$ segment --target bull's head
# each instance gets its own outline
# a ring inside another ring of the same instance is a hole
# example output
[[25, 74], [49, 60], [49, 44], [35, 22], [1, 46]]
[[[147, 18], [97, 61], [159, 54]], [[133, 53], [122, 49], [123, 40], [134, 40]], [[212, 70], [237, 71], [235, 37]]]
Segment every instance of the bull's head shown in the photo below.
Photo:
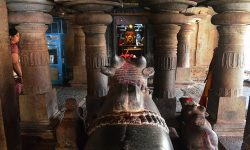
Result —
[[147, 86], [147, 79], [154, 74], [154, 69], [150, 67], [146, 69], [146, 61], [144, 57], [135, 58], [131, 59], [125, 59], [121, 57], [115, 56], [112, 61], [112, 65], [109, 67], [102, 67], [102, 73], [110, 77], [110, 89], [108, 95], [110, 101], [109, 106], [103, 108], [108, 108], [114, 112], [134, 112], [143, 111], [148, 104], [144, 104], [146, 100], [151, 98]]
[[207, 111], [206, 113], [206, 108], [202, 106], [194, 105], [188, 106], [189, 108], [190, 109], [186, 111], [187, 114], [186, 115], [187, 119], [186, 117], [186, 121], [196, 126], [201, 126], [205, 125], [206, 119], [206, 118], [208, 115]]
[[181, 114], [182, 114], [183, 121], [187, 123], [188, 122], [193, 124], [197, 126], [201, 126], [205, 124], [205, 117], [209, 116], [208, 115], [208, 114], [205, 107], [201, 106], [192, 100], [193, 99], [187, 98], [180, 98], [180, 101], [182, 105], [182, 110]]

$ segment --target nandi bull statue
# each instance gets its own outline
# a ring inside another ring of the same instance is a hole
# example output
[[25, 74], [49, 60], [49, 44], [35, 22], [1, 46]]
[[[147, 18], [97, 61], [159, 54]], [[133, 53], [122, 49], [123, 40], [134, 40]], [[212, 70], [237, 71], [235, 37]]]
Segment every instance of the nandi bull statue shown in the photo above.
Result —
[[216, 134], [212, 129], [211, 124], [204, 118], [208, 116], [208, 114], [205, 107], [201, 106], [193, 101], [192, 102], [192, 98], [180, 98], [180, 101], [182, 105], [181, 118], [182, 116], [182, 137], [184, 142], [189, 150], [218, 150], [218, 138]]
[[159, 112], [153, 101], [150, 93], [147, 87], [147, 78], [152, 75], [154, 72], [153, 68], [146, 68], [146, 61], [144, 57], [126, 59], [116, 56], [113, 61], [111, 67], [103, 67], [101, 72], [110, 77], [110, 89], [107, 96], [103, 97], [103, 103], [100, 110], [97, 115], [97, 117], [90, 125], [88, 129], [89, 138], [85, 146], [85, 150], [172, 150], [173, 147], [169, 137], [169, 130], [163, 118], [161, 117]]

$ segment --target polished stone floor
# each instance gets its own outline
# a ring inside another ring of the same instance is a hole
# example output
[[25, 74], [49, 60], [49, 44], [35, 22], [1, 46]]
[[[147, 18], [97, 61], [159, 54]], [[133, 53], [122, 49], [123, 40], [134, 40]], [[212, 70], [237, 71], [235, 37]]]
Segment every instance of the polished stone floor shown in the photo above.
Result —
[[[85, 98], [87, 94], [87, 89], [83, 87], [77, 87], [59, 86], [61, 87], [56, 87], [57, 91], [57, 97], [60, 110], [62, 108], [66, 99], [72, 98], [76, 99], [78, 103], [81, 103], [81, 105], [86, 112], [85, 99]], [[177, 88], [176, 90], [177, 104], [177, 112], [180, 112], [181, 110], [181, 105], [178, 99], [183, 96], [188, 96], [192, 97], [194, 101], [198, 102], [203, 91], [204, 85], [203, 83], [197, 83], [192, 86], [183, 88]], [[236, 150], [240, 149], [243, 139], [242, 137], [224, 137], [219, 139], [221, 140], [219, 141], [223, 142], [223, 145], [226, 150]], [[250, 97], [250, 84], [246, 83], [244, 87], [243, 93], [245, 96]], [[248, 100], [247, 103], [248, 105]]]
[[[59, 87], [56, 87], [57, 91], [57, 96], [59, 107], [61, 109], [66, 99], [73, 98], [77, 100], [77, 102], [79, 102], [83, 101], [84, 104], [85, 102], [85, 98], [87, 94], [86, 88], [82, 87], [70, 87], [63, 86]], [[192, 97], [194, 101], [199, 102], [199, 100], [203, 91], [204, 87], [204, 84], [202, 83], [197, 83], [192, 86], [184, 88], [178, 88], [176, 89], [177, 107], [177, 112], [180, 112], [181, 110], [181, 105], [178, 99], [183, 96], [188, 96]], [[248, 98], [250, 95], [250, 86], [246, 85], [243, 90], [243, 95], [247, 96]], [[247, 103], [248, 105], [248, 100]], [[247, 109], [247, 106], [246, 107]]]

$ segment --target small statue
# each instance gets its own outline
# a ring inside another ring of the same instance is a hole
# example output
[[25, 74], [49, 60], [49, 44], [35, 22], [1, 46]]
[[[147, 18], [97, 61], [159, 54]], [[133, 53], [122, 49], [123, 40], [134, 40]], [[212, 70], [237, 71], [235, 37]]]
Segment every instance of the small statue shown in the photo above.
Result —
[[181, 113], [182, 119], [182, 137], [184, 142], [189, 150], [218, 150], [218, 138], [216, 134], [212, 129], [211, 124], [207, 121], [205, 117], [209, 116], [208, 115], [206, 111], [206, 107], [200, 106], [194, 102], [189, 98], [181, 98], [180, 100], [182, 105], [182, 109]]

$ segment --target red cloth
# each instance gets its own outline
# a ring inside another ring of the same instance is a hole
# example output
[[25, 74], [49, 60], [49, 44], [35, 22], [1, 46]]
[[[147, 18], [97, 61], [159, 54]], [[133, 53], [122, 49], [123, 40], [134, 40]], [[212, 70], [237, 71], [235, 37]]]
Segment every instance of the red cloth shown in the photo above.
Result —
[[23, 85], [21, 81], [21, 78], [16, 78], [15, 81], [16, 94], [19, 95], [23, 92]]
[[17, 53], [18, 55], [19, 50], [18, 49], [18, 45], [16, 44], [11, 44], [11, 53]]

